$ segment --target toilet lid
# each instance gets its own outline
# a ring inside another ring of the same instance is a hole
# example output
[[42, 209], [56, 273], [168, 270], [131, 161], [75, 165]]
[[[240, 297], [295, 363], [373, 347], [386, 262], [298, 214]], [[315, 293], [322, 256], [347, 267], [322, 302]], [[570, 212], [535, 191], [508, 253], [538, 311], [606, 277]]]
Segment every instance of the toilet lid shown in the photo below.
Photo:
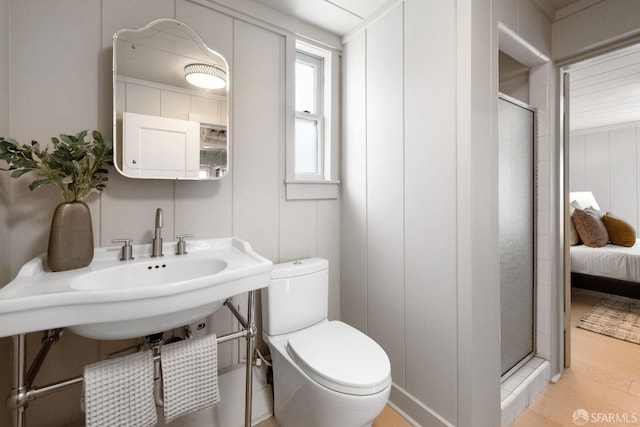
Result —
[[375, 341], [356, 329], [344, 323], [337, 321], [332, 321], [308, 328], [288, 338], [287, 350], [299, 367], [308, 375], [316, 381], [326, 387], [338, 392], [356, 395], [370, 395], [385, 389], [390, 383], [390, 363], [388, 357], [384, 351]]

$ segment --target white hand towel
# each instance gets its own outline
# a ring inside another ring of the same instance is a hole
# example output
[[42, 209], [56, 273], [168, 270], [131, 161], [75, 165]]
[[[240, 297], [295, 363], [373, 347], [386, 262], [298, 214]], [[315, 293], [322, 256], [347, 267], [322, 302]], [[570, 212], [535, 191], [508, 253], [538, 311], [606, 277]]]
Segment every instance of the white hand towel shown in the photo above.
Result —
[[166, 423], [184, 414], [212, 406], [220, 401], [218, 389], [217, 362], [217, 340], [215, 335], [210, 335], [202, 338], [187, 340], [163, 346], [161, 359], [164, 395], [164, 414]]
[[153, 365], [153, 357], [151, 351], [147, 351], [123, 357], [102, 361], [84, 367], [84, 403], [86, 415], [86, 427], [107, 427], [120, 426], [143, 427], [156, 425], [157, 419], [153, 395], [154, 374]]

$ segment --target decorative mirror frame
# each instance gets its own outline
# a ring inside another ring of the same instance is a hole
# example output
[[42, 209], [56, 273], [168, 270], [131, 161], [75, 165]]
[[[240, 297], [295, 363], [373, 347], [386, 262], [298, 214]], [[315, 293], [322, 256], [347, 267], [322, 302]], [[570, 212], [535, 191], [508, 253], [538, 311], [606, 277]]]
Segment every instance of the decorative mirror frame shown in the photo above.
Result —
[[[122, 29], [115, 33], [113, 39], [113, 118], [114, 164], [121, 174], [130, 178], [188, 180], [213, 180], [223, 178], [228, 172], [230, 156], [229, 99], [231, 83], [228, 63], [222, 55], [208, 47], [195, 31], [182, 22], [169, 18], [156, 20], [139, 29]], [[210, 77], [226, 79], [226, 86], [218, 89], [202, 89], [186, 81], [186, 75], [194, 70], [203, 71]]]

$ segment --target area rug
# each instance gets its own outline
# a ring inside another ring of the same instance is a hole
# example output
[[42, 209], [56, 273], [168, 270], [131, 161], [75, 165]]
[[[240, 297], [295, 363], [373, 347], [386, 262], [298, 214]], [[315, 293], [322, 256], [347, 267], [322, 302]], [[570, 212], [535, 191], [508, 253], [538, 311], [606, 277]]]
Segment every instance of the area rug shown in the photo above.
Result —
[[608, 295], [607, 297], [595, 306], [592, 310], [579, 320], [577, 327], [634, 343], [640, 344], [640, 300], [612, 295]]

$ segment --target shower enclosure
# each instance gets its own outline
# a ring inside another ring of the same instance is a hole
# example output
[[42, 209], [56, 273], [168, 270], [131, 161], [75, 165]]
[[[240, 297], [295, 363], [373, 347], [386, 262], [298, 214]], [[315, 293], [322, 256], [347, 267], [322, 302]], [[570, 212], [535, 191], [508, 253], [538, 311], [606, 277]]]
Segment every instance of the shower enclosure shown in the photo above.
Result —
[[535, 110], [519, 101], [501, 94], [498, 107], [499, 129], [499, 226], [501, 297], [501, 373], [505, 378], [532, 357], [535, 351], [535, 195]]

